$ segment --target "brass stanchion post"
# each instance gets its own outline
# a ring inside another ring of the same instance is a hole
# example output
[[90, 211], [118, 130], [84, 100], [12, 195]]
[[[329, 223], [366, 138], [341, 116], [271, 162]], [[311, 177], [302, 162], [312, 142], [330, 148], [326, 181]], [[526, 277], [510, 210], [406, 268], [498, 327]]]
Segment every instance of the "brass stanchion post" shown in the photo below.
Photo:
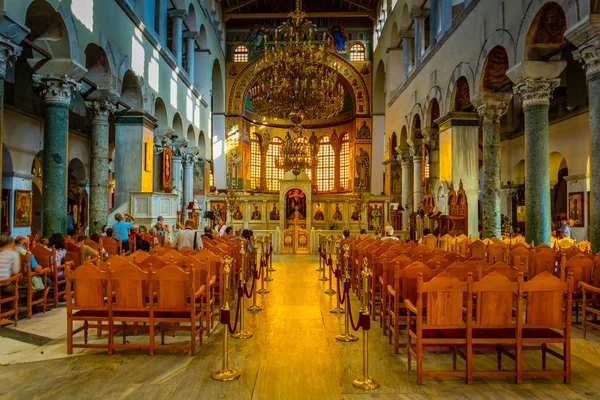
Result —
[[[346, 281], [345, 280], [345, 276], [347, 272], [347, 268], [345, 267], [347, 264], [347, 260], [349, 248], [349, 245], [345, 244], [343, 247], [344, 255], [344, 261], [342, 261], [342, 268], [341, 272], [339, 267], [340, 263], [338, 261], [337, 268], [337, 273], [342, 275], [342, 282]], [[336, 307], [329, 310], [331, 313], [340, 314], [345, 312], [345, 308], [341, 307], [339, 293], [336, 297]], [[338, 287], [339, 289], [339, 284]]]
[[230, 368], [228, 364], [228, 346], [230, 314], [229, 301], [229, 276], [233, 259], [226, 255], [223, 259], [224, 267], [223, 272], [224, 298], [225, 300], [221, 310], [221, 323], [223, 327], [223, 367], [211, 373], [211, 378], [218, 381], [231, 381], [239, 378], [241, 374], [239, 370]]
[[[248, 309], [248, 311], [255, 312], [261, 311], [262, 309], [261, 307], [257, 305], [257, 290], [255, 286], [252, 296], [252, 304]], [[256, 239], [256, 243], [261, 243], [263, 237], [259, 237]], [[256, 280], [256, 276], [253, 272], [253, 280]], [[255, 260], [255, 268], [257, 268], [256, 265], [256, 257]], [[260, 268], [260, 260], [259, 262], [258, 260], [259, 264], [258, 268]], [[258, 255], [258, 250], [257, 248], [256, 254]]]
[[254, 334], [245, 330], [244, 314], [245, 302], [245, 294], [243, 289], [246, 287], [246, 276], [245, 276], [247, 268], [246, 264], [247, 260], [246, 255], [246, 250], [247, 242], [242, 240], [242, 245], [240, 250], [240, 254], [242, 259], [240, 274], [240, 297], [241, 295], [240, 304], [240, 308], [238, 312], [240, 313], [240, 324], [237, 332], [231, 335], [233, 338], [240, 339], [244, 339], [251, 338]]
[[[332, 270], [333, 264], [332, 266], [328, 266], [329, 280], [329, 288], [323, 293], [330, 295], [332, 295], [337, 293], [332, 287]], [[341, 241], [336, 241], [335, 245], [336, 253], [335, 265], [337, 266], [339, 264], [339, 260], [340, 260], [339, 254], [341, 243]]]
[[323, 245], [324, 247], [323, 240], [323, 235], [321, 234], [319, 234], [319, 268], [314, 271], [321, 272], [323, 269], [323, 256], [322, 258], [323, 250]]
[[326, 269], [329, 269], [328, 260], [331, 259], [332, 247], [333, 237], [330, 237], [327, 241], [327, 246], [326, 244], [327, 253], [326, 251], [327, 256], [326, 260], [324, 264], [324, 268], [322, 270], [322, 276], [317, 279], [324, 282], [330, 280], [326, 277], [325, 273]]
[[364, 259], [362, 272], [363, 292], [361, 311], [361, 323], [363, 320], [366, 325], [362, 325], [363, 331], [363, 372], [362, 376], [353, 380], [353, 386], [365, 390], [373, 390], [379, 387], [379, 384], [376, 380], [369, 376], [368, 367], [368, 332], [370, 328], [370, 313], [368, 303], [368, 282], [371, 274], [368, 268], [368, 262], [366, 256]]
[[[346, 283], [350, 281], [350, 278], [346, 267], [343, 272], [344, 292], [343, 296], [346, 296], [345, 317], [345, 328], [344, 333], [336, 336], [336, 340], [344, 342], [350, 342], [357, 341], [359, 338], [350, 331], [350, 315], [351, 309], [349, 297], [346, 293]], [[349, 250], [349, 246], [344, 244], [344, 257], [347, 261], [347, 254]]]
[[265, 270], [266, 265], [264, 248], [265, 248], [264, 244], [264, 239], [263, 237], [263, 241], [260, 242], [261, 251], [260, 266], [261, 273], [260, 271], [261, 279], [261, 288], [262, 289], [258, 290], [258, 293], [263, 295], [271, 292], [264, 287], [265, 277], [264, 275], [266, 271]]
[[272, 263], [272, 255], [273, 245], [272, 247], [273, 239], [273, 235], [271, 231], [269, 231], [269, 240], [268, 244], [269, 248], [269, 269], [268, 269], [271, 273], [277, 271], [273, 268]]

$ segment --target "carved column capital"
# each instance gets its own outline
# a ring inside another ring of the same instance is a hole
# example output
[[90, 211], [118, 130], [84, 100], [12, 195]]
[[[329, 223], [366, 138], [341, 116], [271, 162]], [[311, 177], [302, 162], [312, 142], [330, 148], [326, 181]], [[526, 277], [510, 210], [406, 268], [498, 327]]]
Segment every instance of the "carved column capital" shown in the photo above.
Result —
[[11, 41], [4, 38], [0, 35], [0, 79], [4, 79], [8, 67], [17, 57], [21, 55], [22, 47], [15, 44]]
[[539, 79], [527, 78], [514, 86], [513, 89], [514, 93], [521, 95], [523, 107], [538, 105], [549, 105], [553, 92], [560, 84], [560, 78], [550, 79]]
[[173, 19], [180, 18], [182, 19], [187, 17], [187, 13], [186, 10], [180, 9], [175, 9], [168, 11], [168, 16]]
[[70, 104], [72, 96], [81, 88], [81, 84], [73, 79], [66, 75], [62, 76], [45, 75], [33, 74], [33, 81], [38, 87], [45, 103], [50, 103], [52, 102], [64, 104], [68, 106]]
[[187, 153], [182, 157], [182, 161], [184, 165], [184, 166], [191, 167], [193, 167], [198, 161], [198, 155], [194, 153]]
[[400, 161], [402, 165], [402, 167], [408, 167], [412, 166], [412, 155], [409, 149], [410, 148], [398, 148], [398, 161]]
[[480, 92], [471, 99], [471, 103], [475, 106], [479, 115], [483, 120], [483, 124], [494, 124], [499, 122], [503, 115], [505, 115], [508, 109], [508, 103], [512, 97], [512, 94], [505, 92]]
[[110, 102], [105, 100], [106, 101], [85, 101], [86, 107], [93, 115], [93, 119], [92, 124], [101, 123], [108, 124], [108, 118], [110, 114], [114, 112], [116, 108], [114, 104]]
[[439, 132], [438, 128], [429, 127], [422, 129], [422, 133], [424, 142], [428, 147], [430, 151], [434, 151], [438, 150], [439, 146]]
[[600, 73], [600, 37], [595, 37], [578, 48], [577, 50], [573, 51], [573, 55], [574, 59], [583, 63], [588, 79], [593, 75]]

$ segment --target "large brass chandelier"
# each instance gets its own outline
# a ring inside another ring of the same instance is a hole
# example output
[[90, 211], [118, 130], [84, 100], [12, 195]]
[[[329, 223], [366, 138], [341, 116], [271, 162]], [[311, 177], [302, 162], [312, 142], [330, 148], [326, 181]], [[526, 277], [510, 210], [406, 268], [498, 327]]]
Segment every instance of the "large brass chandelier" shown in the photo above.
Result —
[[316, 153], [316, 147], [318, 140], [315, 134], [308, 140], [302, 136], [301, 129], [299, 133], [288, 131], [281, 146], [280, 157], [275, 160], [276, 168], [281, 168], [285, 171], [291, 170], [294, 175], [298, 176], [302, 170], [308, 170], [316, 167], [317, 162]]
[[[255, 83], [250, 92], [252, 109], [259, 115], [268, 118], [290, 120], [294, 126], [293, 131], [300, 135], [302, 121], [329, 118], [335, 116], [342, 110], [344, 102], [344, 89], [338, 81], [338, 73], [334, 67], [328, 65], [328, 55], [326, 34], [318, 47], [312, 43], [315, 27], [306, 17], [306, 13], [301, 10], [301, 0], [296, 0], [296, 10], [289, 14], [289, 19], [276, 31], [274, 45], [269, 46], [265, 39], [265, 49], [263, 58], [255, 67]], [[283, 43], [278, 43], [278, 30], [282, 29], [285, 38]]]

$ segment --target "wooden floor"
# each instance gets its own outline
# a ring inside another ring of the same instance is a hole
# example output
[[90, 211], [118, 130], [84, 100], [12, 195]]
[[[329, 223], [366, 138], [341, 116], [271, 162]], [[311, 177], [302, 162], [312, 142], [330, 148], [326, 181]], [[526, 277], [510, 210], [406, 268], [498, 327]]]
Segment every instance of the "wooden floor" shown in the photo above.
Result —
[[[476, 379], [473, 385], [465, 385], [462, 379], [425, 379], [423, 386], [416, 385], [415, 372], [407, 372], [405, 350], [396, 356], [376, 322], [370, 336], [370, 374], [382, 384], [375, 392], [366, 393], [351, 386], [352, 379], [361, 374], [362, 341], [346, 344], [335, 341], [335, 337], [343, 328], [343, 318], [329, 313], [333, 298], [323, 293], [327, 284], [317, 280], [317, 258], [310, 256], [282, 256], [274, 258], [274, 281], [267, 285], [271, 292], [258, 298], [264, 310], [255, 315], [248, 313], [247, 327], [256, 334], [248, 340], [230, 340], [230, 364], [243, 372], [239, 381], [224, 383], [211, 380], [209, 373], [221, 366], [222, 358], [222, 339], [221, 328], [206, 341], [194, 358], [180, 352], [158, 352], [153, 358], [142, 352], [118, 352], [112, 356], [101, 353], [80, 355], [59, 359], [0, 366], [0, 399], [52, 398], [57, 399], [119, 399], [123, 398], [142, 399], [301, 399], [470, 399], [553, 399], [600, 398], [600, 381], [598, 373], [600, 366], [600, 334], [594, 333], [588, 341], [581, 340], [581, 328], [574, 327], [573, 352], [573, 383], [565, 386], [560, 378], [527, 380], [521, 385], [514, 384], [512, 379]], [[426, 368], [448, 368], [451, 364], [451, 355], [433, 353], [425, 358]], [[475, 357], [474, 366], [495, 368], [495, 354]], [[539, 365], [538, 353], [525, 355], [525, 365]], [[63, 336], [53, 341], [54, 345], [65, 351]], [[19, 323], [19, 329], [27, 330], [28, 324], [35, 324], [35, 319]], [[559, 368], [558, 362], [549, 359], [549, 368]], [[506, 368], [513, 368], [509, 360], [505, 360]], [[358, 311], [358, 303], [354, 300], [354, 313]], [[53, 310], [48, 315], [65, 311]]]

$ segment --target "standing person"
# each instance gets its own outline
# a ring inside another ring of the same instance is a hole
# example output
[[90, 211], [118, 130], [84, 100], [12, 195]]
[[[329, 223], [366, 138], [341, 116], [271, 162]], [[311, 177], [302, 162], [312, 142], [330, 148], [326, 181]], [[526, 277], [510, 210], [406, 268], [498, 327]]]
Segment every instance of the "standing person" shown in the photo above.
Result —
[[560, 231], [562, 231], [564, 233], [564, 237], [571, 239], [571, 228], [570, 223], [569, 225], [570, 220], [563, 219], [561, 222], [561, 226]]
[[125, 217], [131, 221], [125, 221], [124, 215], [118, 212], [115, 216], [115, 220], [117, 221], [113, 226], [114, 235], [116, 240], [121, 240], [121, 244], [122, 250], [126, 252], [130, 250], [128, 239], [129, 239], [128, 231], [137, 221], [137, 219], [129, 214], [125, 213]]
[[203, 246], [201, 236], [198, 232], [194, 230], [195, 223], [192, 219], [185, 220], [185, 228], [177, 233], [173, 242], [172, 246], [177, 249], [185, 247], [189, 247], [196, 251], [204, 247]]
[[398, 240], [398, 238], [394, 236], [393, 237], [394, 230], [392, 226], [386, 226], [385, 229], [384, 237], [383, 237], [379, 240], [387, 240], [389, 239], [394, 240]]
[[164, 224], [163, 222], [164, 220], [162, 216], [159, 216], [155, 225], [156, 233], [160, 235], [164, 235], [169, 232], [169, 230], [168, 225]]
[[225, 221], [221, 218], [218, 219], [218, 224], [215, 230], [216, 230], [217, 233], [219, 237], [222, 237], [225, 233], [227, 227], [225, 226], [224, 222]]
[[[0, 235], [0, 280], [7, 279], [20, 273], [21, 269], [21, 256], [14, 248], [15, 242], [13, 238], [8, 235]], [[14, 293], [15, 288], [15, 284], [9, 284], [7, 285], [0, 285], [0, 293], [9, 295]]]
[[67, 233], [69, 236], [73, 236], [75, 233], [75, 225], [74, 218], [72, 214], [72, 211], [68, 211], [67, 216]]

